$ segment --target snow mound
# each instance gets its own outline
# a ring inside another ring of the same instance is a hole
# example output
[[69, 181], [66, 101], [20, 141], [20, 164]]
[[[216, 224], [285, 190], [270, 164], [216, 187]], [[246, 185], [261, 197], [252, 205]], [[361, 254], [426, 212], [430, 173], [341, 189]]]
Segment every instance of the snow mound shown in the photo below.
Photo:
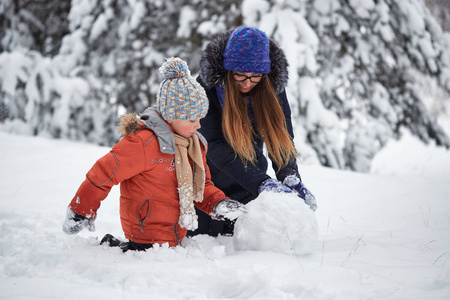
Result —
[[270, 192], [263, 192], [254, 200], [247, 204], [248, 213], [238, 218], [236, 222], [233, 240], [234, 244], [235, 250], [244, 251], [249, 250], [278, 252], [288, 254], [305, 254], [311, 251], [317, 240], [319, 231], [316, 218], [314, 214], [308, 206], [299, 197], [294, 194], [285, 194]]
[[442, 179], [449, 178], [450, 170], [450, 151], [444, 147], [438, 146], [433, 143], [425, 144], [416, 137], [407, 131], [402, 131], [402, 136], [400, 140], [390, 140], [384, 147], [373, 159], [371, 167], [371, 173], [382, 175], [411, 175], [418, 176], [429, 179]]

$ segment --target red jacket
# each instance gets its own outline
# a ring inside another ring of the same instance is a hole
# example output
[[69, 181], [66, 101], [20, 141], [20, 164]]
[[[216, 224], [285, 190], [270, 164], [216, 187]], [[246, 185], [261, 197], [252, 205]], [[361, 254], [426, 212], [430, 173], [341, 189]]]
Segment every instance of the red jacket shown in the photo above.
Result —
[[[170, 246], [176, 246], [188, 231], [178, 225], [180, 209], [179, 204], [178, 186], [174, 163], [173, 132], [169, 124], [165, 122], [153, 108], [148, 108], [141, 118], [142, 122], [134, 117], [122, 118], [121, 128], [122, 134], [126, 134], [121, 141], [116, 144], [109, 153], [98, 160], [88, 172], [85, 180], [79, 188], [69, 206], [74, 212], [92, 219], [96, 217], [97, 210], [113, 186], [120, 183], [120, 215], [122, 227], [126, 238], [134, 242], [147, 244], [168, 242]], [[202, 151], [206, 174], [206, 178], [203, 202], [194, 204], [205, 213], [211, 213], [218, 202], [227, 197], [211, 181], [209, 169], [206, 163], [206, 143], [200, 134], [200, 139], [203, 143]]]

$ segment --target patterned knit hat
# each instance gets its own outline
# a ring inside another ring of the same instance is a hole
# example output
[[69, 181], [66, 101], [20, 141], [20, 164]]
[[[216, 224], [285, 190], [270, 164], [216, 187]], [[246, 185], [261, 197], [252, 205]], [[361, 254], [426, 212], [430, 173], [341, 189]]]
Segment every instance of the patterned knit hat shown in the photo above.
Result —
[[224, 61], [223, 66], [226, 70], [247, 73], [266, 74], [270, 72], [270, 67], [271, 63], [269, 55], [269, 40], [265, 33], [259, 29], [248, 27], [240, 27], [232, 32], [229, 38], [223, 55]]
[[157, 97], [157, 108], [164, 120], [193, 120], [198, 118], [202, 118], [207, 114], [209, 103], [206, 94], [202, 86], [192, 77], [186, 62], [178, 58], [171, 57], [167, 59], [165, 63], [158, 69], [163, 76], [163, 80], [160, 85], [159, 93]]

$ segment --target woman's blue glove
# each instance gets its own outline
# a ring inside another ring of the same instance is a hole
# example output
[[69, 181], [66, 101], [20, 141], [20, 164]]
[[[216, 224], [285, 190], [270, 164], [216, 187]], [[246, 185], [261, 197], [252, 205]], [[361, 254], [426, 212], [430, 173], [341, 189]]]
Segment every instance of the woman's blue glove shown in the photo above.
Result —
[[284, 179], [283, 184], [287, 187], [291, 188], [293, 191], [297, 192], [298, 196], [304, 200], [306, 204], [310, 206], [311, 210], [316, 211], [317, 207], [317, 203], [315, 198], [313, 194], [309, 191], [301, 181], [299, 178], [294, 175], [289, 175]]
[[277, 193], [291, 193], [294, 191], [288, 187], [277, 180], [272, 178], [268, 178], [261, 183], [258, 189], [258, 193], [260, 193], [264, 191], [271, 191]]

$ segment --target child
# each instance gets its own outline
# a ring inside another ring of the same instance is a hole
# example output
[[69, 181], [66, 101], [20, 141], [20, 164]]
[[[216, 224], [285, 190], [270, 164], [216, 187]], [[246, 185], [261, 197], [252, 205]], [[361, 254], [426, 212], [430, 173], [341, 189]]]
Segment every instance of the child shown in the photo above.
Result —
[[[69, 206], [63, 229], [67, 234], [76, 234], [84, 228], [94, 231], [94, 221], [102, 200], [106, 198], [112, 186], [120, 183], [120, 215], [122, 227], [128, 242], [120, 245], [124, 252], [128, 250], [145, 250], [154, 244], [168, 243], [170, 247], [178, 245], [188, 230], [195, 230], [198, 226], [194, 205], [212, 217], [220, 220], [225, 218], [233, 220], [246, 211], [246, 207], [238, 202], [227, 198], [211, 181], [206, 159], [207, 143], [201, 134], [196, 131], [200, 128], [200, 119], [206, 115], [208, 108], [208, 101], [204, 89], [191, 77], [187, 64], [179, 58], [170, 58], [159, 68], [164, 78], [161, 84], [156, 106], [148, 108], [139, 118], [132, 114], [121, 117], [119, 130], [123, 137], [108, 154], [98, 160], [89, 171]], [[106, 235], [102, 241], [117, 246], [120, 242], [110, 235]]]

